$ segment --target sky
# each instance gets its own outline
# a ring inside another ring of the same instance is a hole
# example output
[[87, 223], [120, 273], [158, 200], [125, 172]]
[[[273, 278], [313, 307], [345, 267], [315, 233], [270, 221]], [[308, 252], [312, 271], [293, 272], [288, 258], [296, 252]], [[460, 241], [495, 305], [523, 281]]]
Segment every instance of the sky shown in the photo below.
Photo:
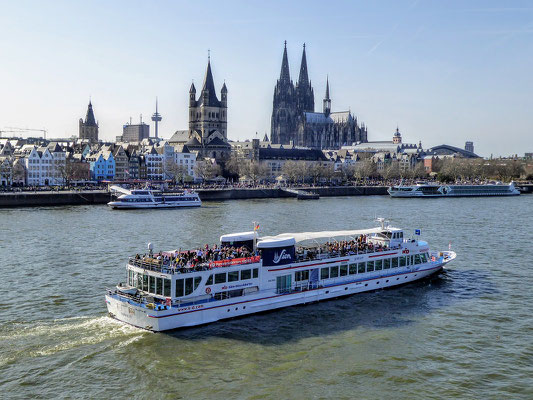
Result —
[[149, 121], [158, 96], [161, 116], [160, 137], [169, 138], [176, 130], [188, 128], [188, 90], [193, 80], [198, 90], [203, 81], [209, 50], [217, 92], [225, 81], [228, 88], [228, 139], [242, 140], [269, 135], [274, 86], [279, 76], [284, 43], [286, 39], [292, 80], [297, 81], [303, 42], [306, 46], [309, 75], [315, 92], [315, 110], [321, 111], [327, 75], [329, 79], [333, 111], [349, 110], [368, 127], [368, 140], [389, 140], [398, 125], [405, 143], [421, 143], [426, 148], [444, 143], [460, 147], [468, 140], [474, 142], [475, 152], [485, 157], [533, 152], [533, 1], [432, 1], [428, 0], [362, 1], [135, 1], [49, 1], [0, 1], [0, 130], [10, 127], [46, 129], [49, 137], [68, 137], [78, 134], [78, 119], [84, 116], [91, 98], [102, 140], [114, 140], [128, 119]]

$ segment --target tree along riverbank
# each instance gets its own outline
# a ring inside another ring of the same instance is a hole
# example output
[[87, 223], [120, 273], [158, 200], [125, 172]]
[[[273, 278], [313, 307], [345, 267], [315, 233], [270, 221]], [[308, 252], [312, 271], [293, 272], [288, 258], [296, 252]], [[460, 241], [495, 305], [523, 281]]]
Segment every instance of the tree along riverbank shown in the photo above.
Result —
[[[100, 204], [105, 204], [111, 200], [111, 194], [107, 191], [96, 191], [92, 191], [26, 192], [0, 193], [0, 207], [21, 207], [44, 206], [81, 205]], [[197, 190], [202, 201], [242, 200], [249, 199], [272, 198], [280, 198], [295, 197], [295, 195], [284, 191], [278, 188], [270, 188], [266, 189], [258, 188], [247, 188], [237, 189], [233, 188], [231, 189], [201, 189]], [[354, 196], [377, 195], [387, 195], [387, 186], [340, 186], [336, 187], [299, 187], [298, 189], [316, 193], [323, 197], [336, 196]]]

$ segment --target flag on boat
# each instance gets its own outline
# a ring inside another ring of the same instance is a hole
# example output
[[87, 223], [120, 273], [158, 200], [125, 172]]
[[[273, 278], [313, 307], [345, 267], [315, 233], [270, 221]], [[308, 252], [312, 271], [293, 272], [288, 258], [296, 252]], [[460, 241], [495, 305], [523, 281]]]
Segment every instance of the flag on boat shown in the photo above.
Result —
[[450, 241], [449, 244], [449, 250], [451, 250], [452, 245]]
[[257, 231], [259, 228], [259, 224], [255, 224], [254, 229], [254, 231]]
[[421, 234], [421, 230], [420, 229], [416, 229], [415, 231], [415, 235], [420, 235]]

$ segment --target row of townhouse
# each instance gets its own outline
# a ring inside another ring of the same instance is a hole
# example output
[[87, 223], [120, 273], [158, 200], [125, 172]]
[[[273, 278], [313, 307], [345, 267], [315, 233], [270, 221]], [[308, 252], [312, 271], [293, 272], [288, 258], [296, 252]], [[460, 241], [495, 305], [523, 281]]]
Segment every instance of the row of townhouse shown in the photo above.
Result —
[[0, 185], [4, 186], [19, 185], [39, 186], [46, 185], [62, 185], [65, 181], [65, 174], [67, 158], [67, 151], [56, 143], [52, 142], [45, 146], [33, 144], [25, 144], [14, 139], [14, 144], [6, 139], [0, 142]]
[[160, 180], [173, 179], [177, 174], [186, 175], [194, 179], [194, 170], [196, 162], [196, 153], [189, 152], [186, 147], [172, 146], [165, 142], [162, 142], [158, 145], [147, 143], [137, 145], [127, 144], [117, 144], [105, 145], [86, 157], [90, 164], [91, 178], [98, 181], [107, 180], [121, 181], [133, 179], [150, 180]]
[[143, 179], [152, 180], [176, 179], [176, 176], [194, 178], [194, 170], [196, 163], [196, 153], [190, 152], [186, 146], [172, 146], [165, 142], [161, 142], [157, 145], [149, 141], [136, 144], [110, 144], [74, 142], [51, 142], [31, 144], [22, 139], [0, 139], [0, 186], [18, 185], [23, 186], [52, 186], [68, 184], [74, 181], [90, 181]]

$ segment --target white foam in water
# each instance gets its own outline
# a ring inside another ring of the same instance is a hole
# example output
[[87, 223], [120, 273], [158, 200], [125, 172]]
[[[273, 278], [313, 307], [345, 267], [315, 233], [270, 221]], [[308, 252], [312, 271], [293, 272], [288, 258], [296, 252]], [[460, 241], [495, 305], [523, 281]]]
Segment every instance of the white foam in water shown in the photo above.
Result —
[[[140, 339], [150, 332], [117, 321], [107, 316], [93, 317], [81, 316], [31, 323], [19, 324], [11, 329], [10, 335], [0, 336], [0, 340], [8, 342], [19, 342], [19, 339], [23, 339], [24, 344], [19, 343], [15, 345], [24, 353], [34, 357], [39, 356], [46, 356], [85, 345], [100, 343], [105, 341], [124, 337], [126, 340], [120, 342], [118, 347], [124, 347]], [[46, 340], [40, 340], [39, 336], [46, 336]], [[43, 342], [54, 344], [42, 346]], [[9, 360], [5, 360], [1, 364], [9, 363]]]

